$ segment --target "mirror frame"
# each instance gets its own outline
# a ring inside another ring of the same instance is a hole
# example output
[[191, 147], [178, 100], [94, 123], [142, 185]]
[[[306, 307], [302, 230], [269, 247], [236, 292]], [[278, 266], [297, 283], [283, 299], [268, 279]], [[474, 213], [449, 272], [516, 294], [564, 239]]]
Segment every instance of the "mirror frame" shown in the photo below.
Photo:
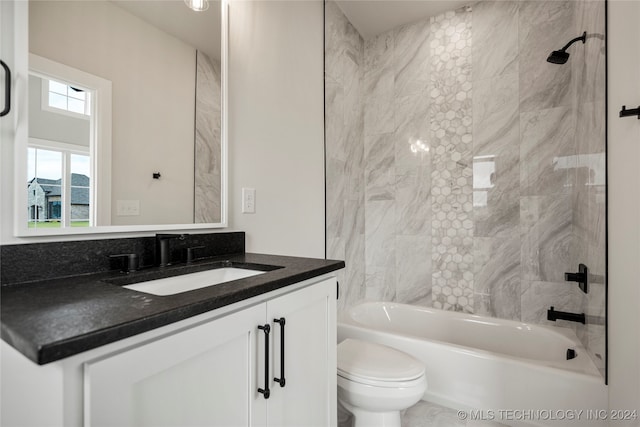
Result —
[[[221, 223], [200, 223], [141, 225], [74, 227], [48, 229], [28, 228], [27, 197], [26, 187], [24, 186], [27, 169], [27, 159], [28, 133], [16, 140], [14, 158], [16, 166], [14, 170], [14, 236], [20, 237], [60, 236], [111, 233], [121, 233], [144, 232], [178, 230], [190, 230], [224, 228], [228, 226], [228, 163], [227, 158], [228, 148], [228, 18], [228, 0], [220, 0], [221, 10], [221, 142], [221, 187], [220, 191], [221, 205]], [[25, 117], [25, 125], [28, 129], [28, 117]], [[35, 69], [35, 74], [42, 74], [39, 70]], [[109, 113], [109, 123], [111, 118]], [[94, 155], [93, 148], [91, 154]]]

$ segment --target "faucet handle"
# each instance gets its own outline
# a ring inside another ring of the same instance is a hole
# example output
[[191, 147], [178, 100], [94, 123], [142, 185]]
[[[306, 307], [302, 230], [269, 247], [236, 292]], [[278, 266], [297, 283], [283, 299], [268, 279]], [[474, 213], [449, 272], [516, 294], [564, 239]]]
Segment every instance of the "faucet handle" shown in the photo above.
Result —
[[203, 246], [188, 247], [186, 250], [187, 255], [186, 259], [186, 263], [188, 264], [193, 262], [194, 260], [194, 254], [195, 250], [205, 248], [204, 244]]
[[126, 273], [130, 272], [134, 272], [138, 269], [139, 265], [138, 260], [139, 259], [138, 254], [134, 253], [129, 253], [127, 254], [123, 254], [109, 255], [110, 258], [122, 258], [126, 257], [125, 266], [123, 270]]

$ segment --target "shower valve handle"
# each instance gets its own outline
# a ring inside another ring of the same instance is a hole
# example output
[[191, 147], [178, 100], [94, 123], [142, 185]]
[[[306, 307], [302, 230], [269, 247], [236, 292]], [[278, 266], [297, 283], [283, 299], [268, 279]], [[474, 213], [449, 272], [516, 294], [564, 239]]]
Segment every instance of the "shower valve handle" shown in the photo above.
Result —
[[588, 270], [587, 266], [583, 264], [579, 264], [579, 271], [576, 273], [565, 272], [565, 281], [578, 282], [580, 288], [584, 293], [588, 293]]

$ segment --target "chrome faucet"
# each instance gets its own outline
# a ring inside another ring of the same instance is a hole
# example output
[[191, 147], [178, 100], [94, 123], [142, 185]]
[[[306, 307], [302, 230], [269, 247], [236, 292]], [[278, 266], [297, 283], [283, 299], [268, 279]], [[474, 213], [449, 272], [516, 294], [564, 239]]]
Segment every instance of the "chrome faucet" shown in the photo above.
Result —
[[155, 257], [156, 261], [160, 267], [165, 267], [171, 265], [170, 254], [170, 240], [175, 239], [184, 240], [188, 234], [156, 234], [156, 240]]

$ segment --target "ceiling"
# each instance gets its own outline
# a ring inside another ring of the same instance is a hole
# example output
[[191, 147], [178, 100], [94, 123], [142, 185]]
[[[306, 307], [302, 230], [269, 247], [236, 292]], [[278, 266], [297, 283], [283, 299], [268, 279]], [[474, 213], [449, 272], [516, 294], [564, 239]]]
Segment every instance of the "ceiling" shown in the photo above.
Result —
[[209, 8], [202, 12], [194, 12], [186, 6], [183, 0], [110, 0], [116, 5], [150, 24], [179, 39], [205, 53], [210, 57], [220, 60], [221, 42], [221, 9], [220, 2], [215, 0], [209, 0]]
[[472, 0], [336, 0], [336, 2], [345, 15], [365, 40], [374, 36], [388, 31], [401, 25], [418, 21], [427, 17], [437, 15], [449, 10], [453, 10], [473, 2]]
[[[220, 2], [216, 0], [209, 0], [210, 6], [205, 12], [195, 12], [186, 7], [183, 0], [110, 0], [115, 4], [147, 22], [184, 41], [213, 58], [220, 59], [221, 34], [220, 27]], [[440, 14], [469, 4], [473, 0], [336, 0], [337, 4], [365, 40], [402, 25]]]

